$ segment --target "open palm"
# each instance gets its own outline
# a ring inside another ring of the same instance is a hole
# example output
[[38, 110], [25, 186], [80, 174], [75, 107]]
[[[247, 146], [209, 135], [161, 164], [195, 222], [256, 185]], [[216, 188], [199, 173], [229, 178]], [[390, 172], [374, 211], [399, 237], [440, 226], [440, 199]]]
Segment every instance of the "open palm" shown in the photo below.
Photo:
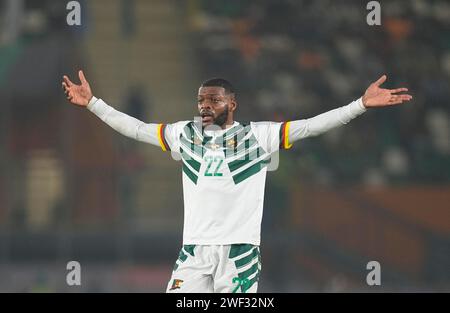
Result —
[[79, 85], [74, 84], [66, 75], [63, 76], [63, 80], [62, 85], [68, 100], [73, 104], [81, 106], [87, 106], [93, 95], [90, 86], [85, 77], [83, 71], [80, 70], [78, 74], [81, 84]]
[[370, 85], [367, 89], [364, 95], [362, 100], [365, 107], [369, 108], [374, 107], [380, 107], [394, 105], [399, 104], [412, 99], [412, 96], [408, 94], [398, 94], [409, 90], [407, 88], [385, 89], [380, 87], [387, 79], [386, 75], [383, 75], [375, 82]]

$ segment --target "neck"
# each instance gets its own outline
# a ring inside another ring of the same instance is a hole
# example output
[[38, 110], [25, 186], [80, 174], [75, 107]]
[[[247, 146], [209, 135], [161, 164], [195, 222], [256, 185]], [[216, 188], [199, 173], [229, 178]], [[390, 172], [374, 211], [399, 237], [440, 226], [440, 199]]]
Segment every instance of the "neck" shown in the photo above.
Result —
[[218, 130], [217, 127], [220, 127], [221, 130], [225, 130], [233, 125], [235, 121], [233, 120], [227, 120], [224, 124], [220, 125], [216, 124], [205, 125], [207, 126], [203, 125], [202, 124], [202, 129], [209, 128], [207, 127], [212, 126], [209, 130], [214, 130], [212, 129]]
[[222, 129], [226, 129], [230, 127], [234, 124], [234, 121], [232, 120], [230, 120], [228, 121], [221, 126]]

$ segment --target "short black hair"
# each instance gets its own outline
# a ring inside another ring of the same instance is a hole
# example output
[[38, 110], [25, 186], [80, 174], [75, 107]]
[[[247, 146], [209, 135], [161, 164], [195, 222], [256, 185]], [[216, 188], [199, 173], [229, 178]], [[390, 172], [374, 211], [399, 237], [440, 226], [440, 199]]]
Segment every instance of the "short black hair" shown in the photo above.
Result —
[[222, 78], [212, 78], [205, 81], [201, 84], [201, 87], [221, 87], [225, 89], [225, 93], [228, 94], [234, 94], [235, 92], [233, 85], [227, 80]]

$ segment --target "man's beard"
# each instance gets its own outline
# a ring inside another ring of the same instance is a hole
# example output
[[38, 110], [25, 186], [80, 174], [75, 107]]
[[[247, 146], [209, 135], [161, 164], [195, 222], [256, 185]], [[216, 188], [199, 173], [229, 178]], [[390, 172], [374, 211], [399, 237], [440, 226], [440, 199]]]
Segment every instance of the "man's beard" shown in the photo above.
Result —
[[228, 118], [228, 105], [227, 105], [222, 113], [217, 116], [213, 121], [214, 124], [219, 126], [221, 127], [227, 122]]
[[216, 117], [213, 117], [213, 114], [210, 112], [205, 112], [208, 116], [212, 117], [212, 121], [211, 125], [216, 125], [220, 127], [221, 127], [227, 122], [228, 118], [228, 105], [226, 105], [224, 111]]

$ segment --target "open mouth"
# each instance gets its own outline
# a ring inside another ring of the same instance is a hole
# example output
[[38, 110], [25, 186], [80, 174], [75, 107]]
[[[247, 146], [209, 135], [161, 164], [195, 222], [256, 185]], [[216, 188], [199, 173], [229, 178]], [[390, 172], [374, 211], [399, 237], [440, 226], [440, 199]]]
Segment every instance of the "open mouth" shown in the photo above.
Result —
[[204, 123], [208, 123], [213, 122], [213, 114], [208, 112], [203, 112], [205, 113], [201, 113], [202, 122]]

